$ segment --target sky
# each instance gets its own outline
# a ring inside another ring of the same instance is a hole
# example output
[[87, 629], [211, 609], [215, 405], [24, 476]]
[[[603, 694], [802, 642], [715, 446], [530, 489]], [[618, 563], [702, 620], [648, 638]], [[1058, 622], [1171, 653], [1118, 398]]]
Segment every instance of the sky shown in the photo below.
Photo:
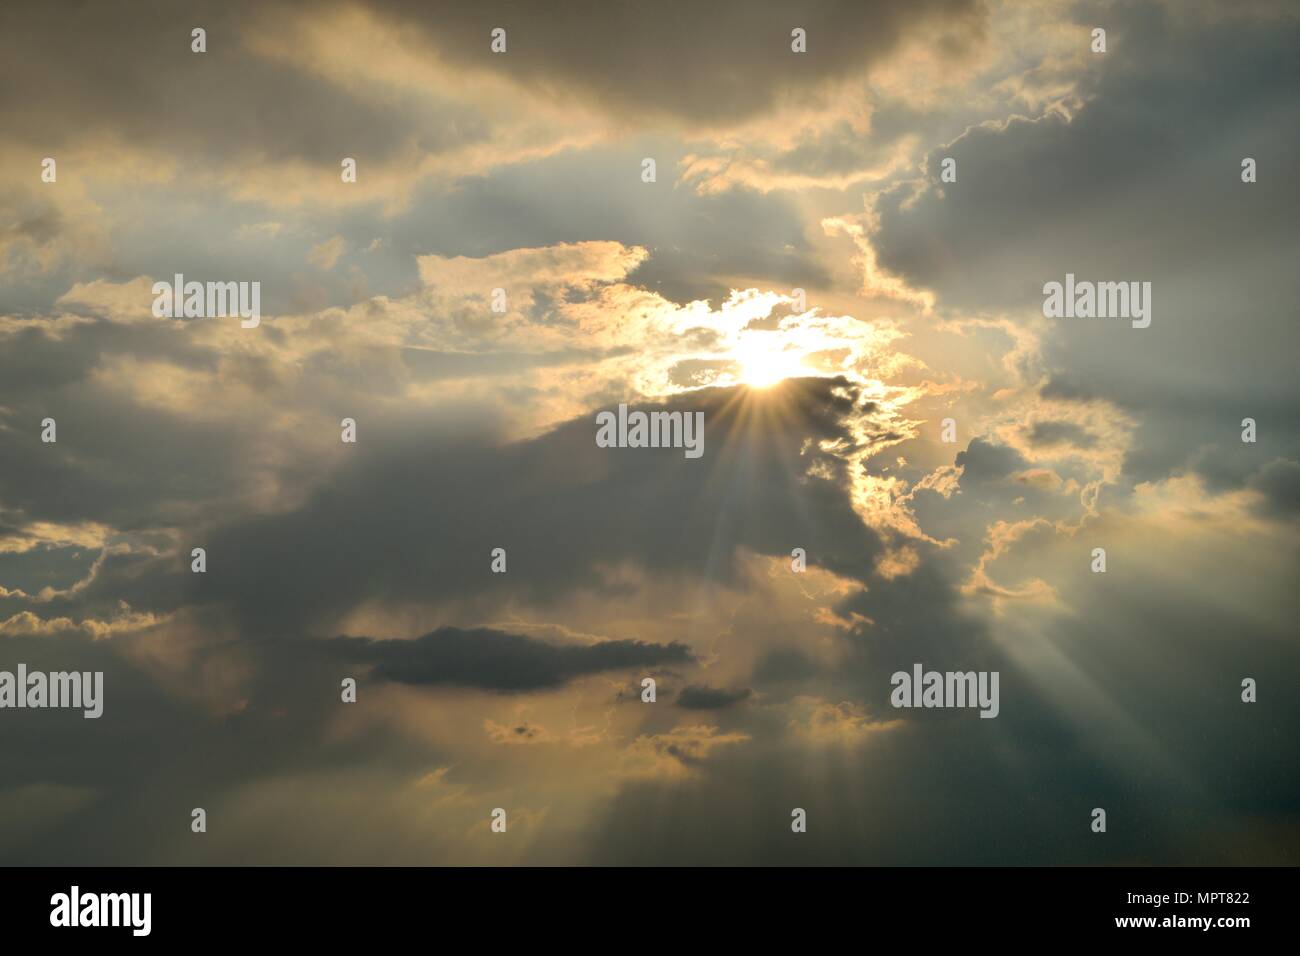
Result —
[[[875, 865], [1295, 864], [1300, 861], [1300, 588], [1300, 403], [1296, 383], [1300, 175], [1300, 16], [1290, 3], [1169, 2], [486, 2], [4, 4], [0, 32], [0, 670], [103, 672], [103, 710], [0, 708], [0, 864]], [[999, 710], [895, 707], [892, 674], [913, 669], [999, 674]], [[596, 416], [620, 408], [704, 416], [703, 449], [601, 447]], [[1147, 282], [1150, 322], [1046, 314], [1046, 284]], [[159, 316], [154, 285], [184, 281], [259, 283], [260, 318]]]

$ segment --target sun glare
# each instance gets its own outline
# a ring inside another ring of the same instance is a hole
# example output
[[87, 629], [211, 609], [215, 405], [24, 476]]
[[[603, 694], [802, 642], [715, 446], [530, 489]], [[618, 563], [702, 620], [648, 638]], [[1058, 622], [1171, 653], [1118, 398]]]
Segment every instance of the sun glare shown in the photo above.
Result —
[[787, 378], [808, 375], [808, 370], [803, 367], [798, 355], [781, 348], [765, 347], [756, 343], [747, 345], [732, 354], [739, 367], [738, 380], [753, 388], [767, 388]]

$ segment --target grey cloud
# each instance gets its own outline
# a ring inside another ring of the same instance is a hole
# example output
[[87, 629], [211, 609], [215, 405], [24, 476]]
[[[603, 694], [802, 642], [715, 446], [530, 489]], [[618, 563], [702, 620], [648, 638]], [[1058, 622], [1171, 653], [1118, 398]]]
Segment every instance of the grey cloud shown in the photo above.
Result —
[[[336, 169], [340, 157], [354, 155], [363, 143], [368, 157], [384, 159], [408, 142], [427, 153], [485, 137], [482, 121], [469, 107], [448, 100], [440, 106], [442, 116], [431, 115], [427, 100], [409, 94], [371, 99], [293, 67], [249, 52], [245, 35], [256, 29], [274, 29], [278, 18], [294, 12], [295, 3], [242, 4], [202, 3], [179, 8], [164, 2], [104, 2], [79, 7], [75, 28], [70, 28], [65, 9], [57, 5], [7, 5], [0, 17], [0, 109], [9, 137], [42, 145], [47, 156], [92, 134], [106, 133], [129, 144], [148, 144], [195, 162], [241, 157], [250, 161], [295, 159]], [[191, 28], [202, 25], [207, 31], [207, 53], [191, 52]], [[61, 176], [77, 175], [78, 169], [60, 168]], [[412, 119], [434, 120], [413, 125]]]
[[[189, 599], [230, 605], [248, 623], [271, 624], [293, 633], [314, 632], [319, 622], [369, 599], [436, 601], [454, 595], [509, 594], [549, 604], [562, 602], [565, 591], [577, 585], [607, 591], [596, 570], [629, 559], [651, 570], [689, 570], [713, 582], [732, 580], [735, 545], [784, 556], [794, 540], [816, 548], [824, 565], [855, 576], [878, 550], [878, 542], [851, 509], [844, 477], [801, 484], [794, 479], [809, 464], [800, 452], [806, 438], [853, 440], [842, 417], [854, 408], [854, 398], [838, 396], [836, 380], [805, 379], [739, 400], [741, 389], [706, 390], [673, 399], [666, 407], [705, 412], [705, 455], [694, 461], [673, 450], [597, 448], [593, 415], [564, 424], [534, 440], [499, 446], [475, 423], [432, 425], [422, 418], [380, 417], [366, 427], [367, 453], [340, 467], [298, 511], [225, 523], [208, 536], [209, 554], [239, 554], [238, 563], [193, 584]], [[509, 573], [490, 574], [488, 556], [493, 546], [507, 549]], [[749, 416], [767, 414], [773, 428], [760, 434], [748, 427]], [[783, 410], [780, 416], [762, 411], [769, 403]]]
[[1080, 426], [1072, 422], [1060, 421], [1040, 421], [1034, 423], [1026, 433], [1026, 437], [1030, 444], [1036, 447], [1066, 444], [1081, 448], [1090, 448], [1096, 446], [1097, 439]]
[[999, 480], [1027, 467], [1028, 463], [1015, 449], [995, 444], [977, 437], [971, 441], [966, 450], [958, 453], [954, 463], [963, 469], [962, 484], [979, 483]]
[[[432, 8], [402, 0], [377, 4], [423, 29], [440, 54], [466, 68], [495, 70], [526, 85], [554, 89], [558, 95], [595, 101], [611, 111], [679, 117], [692, 121], [727, 122], [747, 118], [771, 107], [784, 92], [813, 96], [823, 84], [863, 73], [892, 53], [906, 36], [941, 30], [947, 35], [980, 36], [984, 11], [967, 0], [887, 1], [867, 4], [836, 0], [806, 0], [793, 4], [762, 5], [733, 0], [705, 4], [676, 0], [645, 6], [584, 0], [564, 5], [562, 12], [527, 2], [489, 2]], [[508, 30], [508, 54], [489, 54], [490, 30], [499, 26]], [[790, 32], [797, 25], [807, 30], [809, 55], [792, 55]]]
[[[1294, 458], [1300, 442], [1290, 355], [1294, 353], [1293, 304], [1300, 294], [1294, 263], [1297, 250], [1296, 129], [1300, 128], [1300, 107], [1291, 92], [1300, 82], [1294, 50], [1300, 39], [1300, 20], [1291, 13], [1263, 10], [1258, 18], [1179, 16], [1172, 6], [1146, 2], [1107, 8], [1111, 51], [1090, 61], [1080, 86], [1088, 100], [1069, 121], [1057, 114], [976, 127], [928, 157], [932, 178], [945, 155], [957, 159], [957, 183], [893, 187], [876, 198], [880, 224], [874, 242], [882, 266], [938, 293], [941, 309], [1038, 313], [1044, 284], [1072, 273], [1079, 279], [1152, 282], [1152, 326], [1140, 331], [1123, 320], [1053, 319], [1044, 340], [1045, 397], [1111, 400], [1138, 422], [1125, 473], [1131, 482], [1156, 480], [1193, 465], [1213, 480], [1241, 485], [1251, 468], [1237, 466], [1227, 442], [1229, 409], [1270, 421], [1271, 453]], [[1072, 14], [1084, 43], [1087, 25], [1103, 15], [1100, 9], [1083, 5]], [[1259, 182], [1241, 183], [1241, 159], [1248, 156], [1259, 162]], [[1207, 455], [1197, 450], [1222, 443], [1223, 447]]]
[[[482, 256], [517, 248], [599, 239], [648, 248], [650, 256], [627, 280], [679, 302], [702, 298], [726, 298], [732, 276], [764, 277], [778, 288], [823, 288], [831, 281], [826, 269], [813, 255], [800, 211], [789, 195], [762, 196], [742, 189], [709, 196], [671, 185], [672, 169], [683, 154], [680, 145], [660, 140], [565, 154], [460, 180], [449, 192], [431, 187], [417, 192], [410, 214], [389, 225], [397, 248], [418, 254]], [[657, 156], [660, 181], [652, 186], [639, 181], [640, 158]], [[353, 226], [361, 236], [381, 226], [364, 220]]]
[[504, 692], [518, 692], [557, 688], [578, 677], [639, 666], [687, 663], [691, 658], [687, 647], [679, 643], [661, 645], [629, 640], [605, 641], [587, 645], [554, 645], [523, 636], [486, 628], [466, 630], [446, 626], [412, 640], [343, 639], [352, 657], [374, 665], [372, 675], [378, 679], [425, 686], [469, 687]]
[[1040, 389], [1040, 394], [1044, 399], [1082, 403], [1086, 403], [1100, 397], [1096, 392], [1066, 372], [1057, 371], [1053, 373]]
[[676, 702], [677, 706], [690, 710], [719, 710], [728, 708], [747, 700], [753, 692], [748, 688], [740, 688], [734, 689], [713, 687], [706, 685], [687, 685], [679, 694]]

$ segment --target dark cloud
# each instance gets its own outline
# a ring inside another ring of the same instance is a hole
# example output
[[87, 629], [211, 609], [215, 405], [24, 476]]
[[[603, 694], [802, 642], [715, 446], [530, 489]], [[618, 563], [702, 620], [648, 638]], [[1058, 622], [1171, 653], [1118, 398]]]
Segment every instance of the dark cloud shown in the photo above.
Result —
[[1027, 430], [1026, 437], [1032, 446], [1039, 447], [1067, 444], [1080, 448], [1093, 448], [1097, 443], [1097, 439], [1080, 426], [1074, 423], [1065, 421], [1040, 421], [1035, 423]]
[[[1287, 93], [1300, 78], [1300, 68], [1289, 54], [1300, 31], [1300, 21], [1222, 21], [1211, 26], [1177, 17], [1161, 4], [1145, 3], [1115, 8], [1110, 34], [1119, 38], [1112, 51], [1094, 58], [1081, 86], [1089, 101], [1070, 119], [1056, 113], [973, 127], [949, 146], [932, 150], [926, 163], [931, 179], [918, 197], [914, 183], [893, 187], [880, 198], [881, 226], [875, 245], [882, 265], [942, 294], [945, 304], [977, 307], [1042, 305], [1042, 283], [1073, 271], [1078, 278], [1172, 278], [1184, 274], [1188, 262], [1231, 262], [1295, 240], [1288, 219], [1297, 202], [1284, 170], [1291, 169], [1289, 123], [1299, 108]], [[1242, 156], [1251, 156], [1279, 173], [1247, 186], [1240, 178]], [[958, 182], [938, 186], [940, 160], [948, 155], [957, 160]], [[1171, 299], [1163, 298], [1156, 308], [1173, 322]], [[1232, 75], [1231, 90], [1213, 80], [1213, 76]], [[1196, 216], [1186, 216], [1183, 201], [1195, 201]], [[1081, 45], [1089, 31], [1080, 24]], [[1065, 221], [1070, 229], [1048, 228]], [[1113, 227], [1120, 215], [1127, 227]]]
[[580, 676], [634, 667], [686, 663], [691, 659], [688, 647], [679, 643], [660, 645], [628, 640], [605, 641], [587, 645], [554, 645], [519, 635], [483, 628], [468, 630], [445, 627], [411, 640], [380, 640], [344, 637], [354, 658], [375, 665], [371, 675], [378, 679], [417, 685], [466, 687], [505, 692], [517, 692], [557, 688]]
[[[1133, 482], [1158, 480], [1187, 467], [1206, 467], [1206, 477], [1240, 486], [1252, 469], [1231, 466], [1231, 452], [1198, 456], [1198, 450], [1221, 440], [1225, 406], [1274, 422], [1272, 453], [1294, 459], [1300, 447], [1290, 356], [1294, 353], [1293, 305], [1300, 293], [1294, 262], [1298, 244], [1295, 131], [1300, 125], [1300, 103], [1291, 93], [1300, 83], [1295, 47], [1300, 41], [1300, 21], [1292, 12], [1260, 8], [1257, 17], [1181, 16], [1175, 5], [1142, 3], [1102, 8], [1085, 5], [1071, 8], [1082, 50], [1092, 24], [1106, 22], [1111, 45], [1105, 55], [1091, 55], [1078, 84], [1086, 102], [1068, 118], [1059, 111], [979, 125], [929, 154], [927, 182], [897, 185], [877, 197], [879, 228], [873, 240], [881, 266], [937, 293], [941, 308], [1039, 313], [1043, 285], [1072, 273], [1079, 279], [1152, 282], [1152, 325], [1136, 330], [1123, 320], [1052, 319], [1041, 348], [1049, 379], [1043, 397], [1112, 401], [1136, 419], [1137, 433], [1124, 473]], [[941, 158], [957, 160], [958, 182], [937, 183]], [[1258, 183], [1241, 182], [1242, 158], [1258, 161]], [[1212, 474], [1222, 460], [1231, 473]]]
[[[0, 501], [24, 511], [30, 519], [68, 522], [101, 521], [123, 530], [158, 526], [169, 521], [206, 521], [213, 502], [248, 490], [256, 478], [240, 459], [259, 443], [259, 422], [196, 422], [178, 409], [140, 406], [119, 391], [85, 379], [69, 383], [66, 379], [87, 373], [94, 357], [78, 355], [78, 346], [60, 348], [51, 360], [61, 371], [34, 386], [0, 413], [10, 433], [0, 445]], [[41, 442], [41, 421], [48, 416], [57, 421], [57, 443]], [[0, 367], [23, 362], [23, 352], [0, 348]], [[50, 344], [34, 334], [33, 361], [41, 362]], [[142, 359], [151, 350], [146, 346], [138, 354]]]
[[1097, 393], [1067, 373], [1061, 372], [1054, 372], [1040, 389], [1040, 394], [1044, 399], [1085, 403], [1100, 397]]
[[[447, 100], [434, 112], [425, 98], [408, 92], [368, 98], [348, 86], [331, 84], [294, 66], [253, 53], [250, 44], [304, 9], [292, 3], [236, 4], [206, 2], [179, 7], [151, 0], [142, 3], [108, 2], [79, 7], [76, 29], [69, 28], [66, 10], [55, 5], [6, 6], [0, 16], [0, 115], [5, 117], [8, 136], [43, 149], [32, 161], [78, 145], [89, 137], [105, 135], [124, 144], [156, 146], [191, 163], [239, 158], [249, 162], [297, 160], [337, 171], [339, 158], [363, 153], [374, 161], [384, 161], [406, 144], [428, 154], [486, 137], [483, 121], [470, 107]], [[207, 30], [207, 53], [191, 51], [191, 30], [198, 25]], [[60, 164], [60, 178], [85, 176], [89, 171]]]
[[1028, 463], [1014, 448], [995, 444], [977, 437], [971, 441], [966, 450], [958, 453], [954, 463], [962, 469], [962, 485], [980, 483], [999, 480], [1027, 467]]
[[[649, 6], [588, 0], [565, 4], [562, 12], [525, 2], [489, 2], [433, 8], [406, 0], [380, 0], [377, 7], [397, 13], [407, 24], [419, 26], [440, 54], [464, 68], [499, 71], [529, 86], [542, 85], [559, 95], [596, 102], [614, 112], [681, 117], [693, 121], [726, 123], [744, 119], [771, 107], [782, 93], [814, 96], [825, 83], [861, 74], [893, 52], [905, 37], [930, 33], [962, 37], [967, 44], [982, 37], [983, 10], [970, 0], [888, 0], [869, 4], [838, 0], [810, 0], [769, 6], [733, 0], [704, 4], [683, 0], [670, 0]], [[508, 54], [490, 54], [490, 32], [498, 26], [508, 30]], [[791, 53], [791, 30], [796, 26], [807, 30], [809, 54]], [[955, 57], [962, 52], [960, 42], [950, 51]]]
[[[857, 401], [843, 380], [792, 380], [768, 391], [705, 389], [672, 400], [663, 407], [705, 413], [704, 456], [692, 461], [677, 449], [602, 449], [595, 445], [595, 414], [558, 426], [541, 438], [502, 446], [476, 422], [432, 425], [422, 417], [378, 418], [366, 427], [366, 454], [344, 459], [298, 511], [225, 523], [206, 535], [210, 555], [239, 556], [192, 586], [188, 599], [231, 606], [247, 624], [273, 624], [289, 633], [319, 632], [320, 623], [368, 600], [442, 600], [457, 595], [493, 594], [561, 605], [565, 591], [580, 586], [611, 594], [616, 585], [602, 583], [598, 569], [629, 560], [650, 570], [689, 571], [710, 584], [733, 580], [735, 547], [788, 556], [793, 541], [818, 552], [823, 566], [857, 576], [880, 545], [851, 509], [842, 462], [826, 455], [836, 480], [796, 481], [810, 463], [802, 450], [807, 439], [855, 443], [845, 418]], [[497, 546], [506, 549], [508, 573], [490, 574], [490, 551]], [[771, 423], [761, 431], [750, 426], [756, 415]]]

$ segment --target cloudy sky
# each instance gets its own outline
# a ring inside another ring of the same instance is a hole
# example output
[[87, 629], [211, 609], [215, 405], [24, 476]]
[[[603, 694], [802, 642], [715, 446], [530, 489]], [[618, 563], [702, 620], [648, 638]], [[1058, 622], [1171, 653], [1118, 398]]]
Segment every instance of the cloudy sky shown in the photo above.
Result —
[[[1300, 175], [1300, 19], [1288, 3], [822, 2], [198, 3], [5, 4], [0, 32], [0, 669], [103, 671], [105, 712], [0, 709], [0, 861], [9, 863], [258, 864], [827, 864], [1292, 863], [1300, 862], [1300, 646], [1300, 403], [1296, 383]], [[889, 676], [913, 666], [1000, 672], [1000, 712], [894, 709]], [[619, 406], [704, 413], [704, 453], [596, 446], [596, 413]], [[188, 280], [260, 282], [262, 319], [154, 317], [152, 285], [179, 273]], [[1079, 280], [1151, 282], [1152, 321], [1043, 317], [1044, 283]], [[807, 833], [791, 832], [791, 809], [807, 810]]]

